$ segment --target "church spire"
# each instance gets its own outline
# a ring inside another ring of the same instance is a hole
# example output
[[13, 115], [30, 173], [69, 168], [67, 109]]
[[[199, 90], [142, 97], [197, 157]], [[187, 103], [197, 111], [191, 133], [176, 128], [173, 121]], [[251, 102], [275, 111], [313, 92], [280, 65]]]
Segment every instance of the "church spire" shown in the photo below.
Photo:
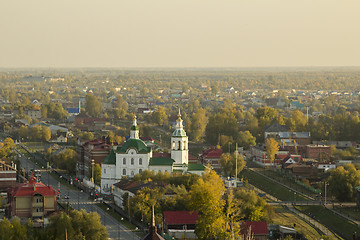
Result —
[[137, 125], [136, 115], [134, 113], [133, 120], [133, 124], [130, 130], [130, 138], [133, 139], [139, 139], [139, 129]]

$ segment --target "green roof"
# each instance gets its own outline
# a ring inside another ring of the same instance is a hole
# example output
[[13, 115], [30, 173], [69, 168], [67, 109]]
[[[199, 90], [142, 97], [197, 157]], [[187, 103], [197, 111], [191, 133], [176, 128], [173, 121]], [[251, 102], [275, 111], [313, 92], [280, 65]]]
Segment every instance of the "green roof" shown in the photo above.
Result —
[[188, 169], [186, 170], [191, 171], [204, 171], [206, 167], [202, 164], [188, 164]]
[[116, 164], [116, 155], [113, 149], [112, 148], [109, 154], [109, 155], [106, 156], [103, 162], [103, 164]]
[[179, 129], [174, 131], [172, 136], [179, 137], [186, 137], [186, 133], [183, 129]]
[[129, 129], [134, 130], [139, 130], [139, 127], [137, 126], [133, 126]]
[[171, 158], [167, 157], [154, 157], [150, 159], [149, 166], [160, 166], [158, 165], [167, 166], [172, 166], [175, 161]]
[[117, 148], [117, 152], [120, 153], [126, 153], [130, 148], [137, 149], [135, 150], [139, 153], [148, 153], [151, 151], [151, 147], [148, 147], [142, 140], [138, 139], [130, 139], [126, 141], [122, 146]]

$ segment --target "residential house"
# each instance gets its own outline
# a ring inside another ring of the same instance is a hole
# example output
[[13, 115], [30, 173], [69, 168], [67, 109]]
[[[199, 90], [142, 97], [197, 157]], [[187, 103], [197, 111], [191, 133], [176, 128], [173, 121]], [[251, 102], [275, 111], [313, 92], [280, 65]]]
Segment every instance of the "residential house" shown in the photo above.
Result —
[[248, 239], [246, 238], [251, 236], [248, 235], [250, 235], [256, 240], [265, 240], [269, 239], [269, 232], [267, 224], [265, 221], [247, 221], [241, 223], [241, 233], [245, 236], [244, 239]]
[[318, 169], [313, 164], [307, 163], [295, 163], [285, 167], [285, 172], [286, 172], [294, 177], [294, 178], [299, 179], [304, 179], [302, 178], [311, 179], [316, 179], [318, 176]]
[[198, 215], [197, 212], [183, 211], [164, 211], [163, 214], [164, 231], [170, 236], [176, 239], [197, 239], [195, 232], [196, 223], [198, 219]]
[[288, 128], [284, 125], [281, 125], [277, 123], [275, 123], [266, 128], [264, 134], [265, 138], [265, 142], [268, 137], [272, 137], [278, 140], [287, 145], [292, 144], [294, 144], [294, 140], [296, 143], [296, 145], [307, 145], [311, 143], [311, 139], [310, 132], [290, 132]]
[[290, 109], [293, 110], [300, 110], [304, 109], [305, 105], [301, 103], [298, 101], [293, 101], [291, 102], [290, 103]]
[[[159, 188], [163, 188], [167, 186], [168, 184], [164, 182], [158, 181], [140, 182], [142, 181], [134, 181], [131, 179], [122, 179], [122, 180], [116, 183], [111, 186], [109, 186], [109, 189], [113, 195], [114, 199], [114, 203], [121, 208], [123, 208], [124, 204], [124, 194], [126, 194], [130, 197], [131, 197], [135, 196], [138, 191], [145, 187], [151, 189]], [[166, 193], [165, 193], [165, 195], [170, 195]], [[103, 188], [102, 191], [104, 190]]]
[[51, 186], [47, 186], [42, 183], [36, 181], [36, 177], [32, 175], [29, 179], [29, 183], [20, 184], [17, 186], [8, 189], [8, 217], [10, 218], [16, 216], [20, 218], [42, 218], [47, 215], [56, 211], [57, 207], [56, 196], [56, 192]]
[[41, 111], [39, 110], [25, 110], [24, 113], [26, 115], [33, 119], [39, 119], [43, 116], [41, 116]]
[[289, 155], [283, 159], [280, 163], [282, 166], [282, 168], [285, 168], [290, 165], [295, 163], [299, 163], [301, 160], [301, 155]]
[[306, 158], [313, 158], [318, 159], [330, 156], [331, 154], [331, 150], [330, 146], [326, 145], [317, 145], [311, 144], [313, 145], [308, 144], [310, 145], [306, 145]]
[[204, 150], [202, 152], [200, 156], [200, 157], [202, 164], [207, 165], [205, 166], [210, 165], [213, 169], [214, 170], [219, 173], [221, 170], [220, 159], [223, 152], [223, 151], [224, 150], [213, 147], [212, 148]]
[[260, 145], [256, 146], [250, 146], [250, 156], [251, 156], [253, 161], [259, 165], [262, 166], [271, 166], [280, 164], [281, 160], [285, 158], [289, 153], [288, 151], [282, 151], [280, 150], [276, 153], [274, 162], [271, 162], [267, 155], [265, 145]]
[[335, 162], [321, 162], [323, 163], [318, 163], [317, 166], [318, 169], [321, 170], [326, 171], [336, 169], [337, 166], [336, 166]]

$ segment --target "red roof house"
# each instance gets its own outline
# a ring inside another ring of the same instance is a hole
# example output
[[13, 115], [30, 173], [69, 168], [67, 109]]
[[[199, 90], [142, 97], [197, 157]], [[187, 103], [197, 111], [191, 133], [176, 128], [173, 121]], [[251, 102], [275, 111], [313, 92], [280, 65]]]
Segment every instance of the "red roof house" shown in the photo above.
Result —
[[164, 214], [164, 224], [167, 230], [168, 229], [184, 229], [186, 224], [186, 229], [195, 229], [196, 221], [198, 220], [198, 216], [197, 212], [183, 211], [164, 211], [163, 216]]
[[51, 186], [47, 186], [40, 182], [36, 182], [36, 178], [32, 175], [29, 180], [29, 182], [24, 184], [20, 184], [12, 188], [8, 188], [8, 216], [11, 217], [15, 216], [28, 218], [35, 217], [42, 217], [52, 212], [56, 212], [56, 192]]
[[249, 231], [255, 240], [264, 240], [268, 239], [269, 231], [267, 225], [268, 224], [264, 221], [249, 221], [247, 222], [243, 222], [242, 225], [242, 233], [245, 235], [249, 234]]
[[210, 164], [213, 168], [214, 170], [218, 172], [221, 171], [220, 160], [220, 158], [223, 152], [223, 150], [212, 147], [212, 148], [204, 150], [201, 155], [201, 160], [204, 165], [206, 165]]

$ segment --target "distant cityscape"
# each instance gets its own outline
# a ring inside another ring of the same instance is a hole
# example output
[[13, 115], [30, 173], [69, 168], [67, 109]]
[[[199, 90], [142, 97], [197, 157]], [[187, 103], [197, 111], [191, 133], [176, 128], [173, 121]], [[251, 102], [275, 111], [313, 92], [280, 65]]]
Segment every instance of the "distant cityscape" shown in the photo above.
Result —
[[8, 233], [28, 239], [355, 239], [360, 239], [360, 87], [360, 68], [330, 68], [265, 68], [247, 69], [227, 68], [195, 69], [12, 69], [0, 70], [0, 165], [1, 215], [0, 230], [19, 229]]

